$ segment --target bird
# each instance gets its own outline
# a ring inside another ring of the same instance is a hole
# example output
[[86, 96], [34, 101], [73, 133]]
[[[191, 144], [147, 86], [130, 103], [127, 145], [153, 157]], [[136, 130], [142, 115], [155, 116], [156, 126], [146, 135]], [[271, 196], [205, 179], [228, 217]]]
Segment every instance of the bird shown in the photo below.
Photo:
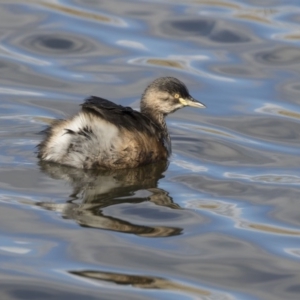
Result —
[[38, 146], [38, 158], [42, 161], [46, 161], [83, 169], [118, 169], [135, 168], [139, 166], [167, 160], [171, 154], [171, 141], [166, 124], [165, 117], [179, 109], [188, 106], [205, 109], [205, 105], [191, 96], [185, 84], [176, 78], [172, 77], [159, 77], [148, 85], [141, 97], [140, 106], [140, 112], [128, 107], [116, 104], [108, 100], [95, 96], [91, 96], [84, 101], [79, 112], [68, 119], [55, 120], [48, 128], [44, 130], [45, 138]]

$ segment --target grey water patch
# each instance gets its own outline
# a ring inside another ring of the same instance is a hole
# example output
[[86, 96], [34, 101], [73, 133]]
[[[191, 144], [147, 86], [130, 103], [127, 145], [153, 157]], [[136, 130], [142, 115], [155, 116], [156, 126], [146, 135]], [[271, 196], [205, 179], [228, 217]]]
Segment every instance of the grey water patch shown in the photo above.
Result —
[[218, 64], [210, 65], [209, 69], [213, 72], [224, 76], [228, 76], [240, 79], [243, 78], [251, 79], [266, 78], [268, 77], [268, 72], [265, 70], [258, 70], [252, 66], [248, 65], [244, 65], [244, 66], [240, 64], [236, 65], [231, 63], [229, 64], [224, 65], [222, 64]]
[[169, 21], [164, 24], [162, 24], [163, 30], [169, 34], [179, 36], [184, 36], [188, 34], [190, 36], [208, 36], [216, 25], [216, 22], [212, 20], [208, 19], [185, 19], [181, 20], [177, 20]]
[[260, 63], [270, 66], [270, 67], [287, 66], [296, 64], [296, 65], [300, 63], [300, 50], [298, 47], [292, 46], [276, 46], [267, 50], [258, 51], [254, 56], [255, 60]]
[[[6, 93], [10, 90], [15, 93], [19, 90], [21, 86], [34, 87], [38, 86], [41, 88], [59, 88], [66, 87], [67, 83], [61, 80], [52, 77], [45, 74], [38, 74], [32, 70], [29, 66], [25, 64], [21, 64], [20, 62], [12, 61], [2, 58], [0, 58], [0, 82], [2, 86], [0, 89], [0, 93]], [[34, 94], [33, 90], [29, 90], [26, 92]], [[3, 87], [6, 85], [10, 86], [6, 88]], [[14, 89], [11, 87], [15, 87]]]
[[195, 41], [207, 43], [209, 42], [227, 44], [241, 44], [253, 42], [257, 39], [241, 26], [238, 28], [229, 22], [225, 20], [217, 20], [200, 17], [196, 19], [183, 19], [169, 20], [164, 22], [160, 25], [162, 33], [166, 36], [177, 38], [184, 37]]
[[229, 172], [225, 174], [226, 177], [231, 178], [236, 178], [246, 180], [248, 180], [260, 183], [276, 184], [284, 184], [290, 185], [288, 184], [295, 185], [300, 185], [300, 177], [298, 176], [294, 176], [286, 174], [272, 174], [254, 175], [250, 176], [246, 174], [239, 174], [229, 173]]

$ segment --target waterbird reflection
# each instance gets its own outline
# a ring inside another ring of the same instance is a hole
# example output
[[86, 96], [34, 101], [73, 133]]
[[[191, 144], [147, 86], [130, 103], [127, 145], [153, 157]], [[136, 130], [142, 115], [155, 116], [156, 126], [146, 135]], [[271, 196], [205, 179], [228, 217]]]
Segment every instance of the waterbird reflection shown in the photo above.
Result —
[[[163, 173], [168, 167], [168, 162], [160, 162], [132, 169], [112, 170], [86, 170], [69, 167], [53, 163], [40, 162], [40, 169], [55, 179], [61, 179], [68, 182], [72, 188], [71, 199], [65, 203], [39, 202], [37, 205], [46, 209], [61, 212], [64, 218], [75, 220], [80, 226], [105, 229], [149, 237], [162, 237], [178, 235], [182, 232], [182, 228], [153, 225], [150, 226], [135, 224], [133, 220], [128, 221], [118, 217], [114, 217], [106, 214], [105, 209], [113, 205], [128, 204], [136, 204], [148, 201], [160, 206], [176, 209], [180, 208], [172, 199], [166, 191], [157, 187], [158, 180], [164, 177]], [[161, 218], [170, 213], [160, 211]]]
[[198, 295], [203, 297], [204, 296], [212, 296], [212, 293], [208, 290], [198, 288], [193, 286], [163, 278], [159, 277], [140, 275], [135, 275], [119, 273], [105, 272], [90, 270], [84, 270], [80, 271], [69, 271], [70, 274], [78, 276], [83, 278], [92, 280], [97, 281], [103, 281], [120, 285], [130, 285], [137, 288], [148, 289], [156, 289], [176, 291], [176, 292], [181, 291], [181, 293]]

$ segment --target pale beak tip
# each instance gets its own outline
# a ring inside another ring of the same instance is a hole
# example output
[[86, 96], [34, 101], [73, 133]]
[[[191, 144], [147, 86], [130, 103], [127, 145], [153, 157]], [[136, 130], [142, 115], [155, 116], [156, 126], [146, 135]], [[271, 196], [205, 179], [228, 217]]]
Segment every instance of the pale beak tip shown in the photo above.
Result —
[[206, 107], [203, 103], [197, 102], [197, 107], [202, 108], [206, 108]]
[[202, 103], [200, 101], [196, 100], [195, 99], [191, 97], [191, 102], [188, 104], [191, 106], [199, 108], [206, 108], [206, 106]]

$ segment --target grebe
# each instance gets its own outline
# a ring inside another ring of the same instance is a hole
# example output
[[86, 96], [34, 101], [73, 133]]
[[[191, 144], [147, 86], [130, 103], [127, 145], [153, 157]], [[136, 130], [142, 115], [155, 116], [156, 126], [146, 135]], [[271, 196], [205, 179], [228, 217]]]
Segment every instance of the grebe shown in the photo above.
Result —
[[165, 121], [166, 115], [186, 106], [205, 108], [205, 105], [197, 101], [190, 95], [186, 86], [176, 78], [170, 77], [163, 77], [155, 80], [147, 87], [142, 96], [140, 106], [141, 112], [136, 111], [129, 107], [124, 107], [99, 97], [92, 96], [83, 103], [81, 111], [69, 119], [65, 120], [56, 120], [45, 132], [47, 137], [38, 146], [38, 157], [43, 161], [50, 161], [78, 168], [91, 169], [99, 168], [108, 169], [117, 169], [132, 168], [162, 160], [166, 160], [171, 154], [171, 142]]

